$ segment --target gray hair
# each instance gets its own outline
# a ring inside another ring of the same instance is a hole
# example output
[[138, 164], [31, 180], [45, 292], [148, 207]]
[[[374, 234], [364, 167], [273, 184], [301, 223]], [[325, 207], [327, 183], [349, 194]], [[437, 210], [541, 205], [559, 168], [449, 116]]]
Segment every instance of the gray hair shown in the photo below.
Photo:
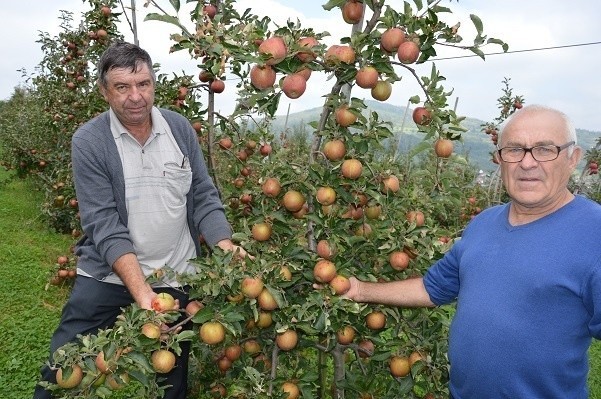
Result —
[[526, 113], [550, 112], [556, 115], [562, 119], [567, 137], [567, 141], [573, 141], [574, 145], [569, 147], [567, 150], [568, 157], [571, 157], [575, 146], [577, 145], [577, 136], [575, 127], [568, 116], [563, 112], [553, 108], [536, 104], [532, 104], [523, 107], [523, 108], [513, 113], [504, 123], [498, 138], [498, 142], [500, 143], [503, 132], [507, 126], [511, 124], [512, 120], [517, 116]]
[[122, 41], [117, 41], [109, 46], [100, 57], [97, 67], [98, 81], [103, 87], [107, 87], [107, 73], [111, 70], [117, 68], [130, 68], [133, 73], [138, 69], [141, 63], [147, 65], [152, 76], [153, 82], [157, 81], [151, 58], [148, 52], [136, 45]]

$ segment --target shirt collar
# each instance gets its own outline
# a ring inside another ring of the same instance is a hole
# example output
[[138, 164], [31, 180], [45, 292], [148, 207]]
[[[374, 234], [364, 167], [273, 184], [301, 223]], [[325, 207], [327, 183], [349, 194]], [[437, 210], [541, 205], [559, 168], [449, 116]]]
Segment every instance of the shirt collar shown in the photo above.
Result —
[[[151, 136], [163, 134], [168, 132], [166, 121], [162, 115], [158, 108], [153, 106], [151, 110], [152, 129]], [[119, 120], [112, 108], [109, 108], [110, 129], [115, 139], [118, 139], [121, 135], [129, 133]]]

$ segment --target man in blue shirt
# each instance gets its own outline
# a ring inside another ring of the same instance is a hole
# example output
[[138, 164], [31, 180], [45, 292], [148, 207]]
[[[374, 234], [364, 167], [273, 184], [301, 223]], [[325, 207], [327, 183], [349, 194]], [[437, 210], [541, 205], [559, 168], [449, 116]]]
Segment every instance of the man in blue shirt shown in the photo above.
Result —
[[575, 129], [565, 115], [557, 110], [533, 105], [517, 111], [507, 122], [500, 136], [496, 156], [500, 164], [503, 183], [511, 201], [485, 210], [468, 225], [461, 238], [442, 259], [432, 266], [423, 278], [383, 283], [362, 282], [351, 277], [351, 288], [345, 296], [356, 301], [407, 307], [436, 306], [457, 301], [457, 309], [449, 334], [450, 394], [455, 399], [478, 398], [587, 398], [588, 351], [592, 338], [601, 339], [601, 205], [568, 191], [567, 184], [581, 157], [581, 149], [577, 147]]

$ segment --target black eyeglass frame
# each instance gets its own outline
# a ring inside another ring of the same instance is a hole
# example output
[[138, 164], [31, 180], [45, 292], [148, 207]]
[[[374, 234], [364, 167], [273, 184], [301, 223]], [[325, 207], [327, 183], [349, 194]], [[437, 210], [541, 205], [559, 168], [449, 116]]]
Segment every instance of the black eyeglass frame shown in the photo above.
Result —
[[[571, 146], [571, 145], [575, 145], [575, 141], [571, 141], [560, 146], [552, 145], [540, 145], [527, 148], [525, 147], [508, 147], [498, 148], [497, 152], [500, 158], [503, 162], [510, 163], [518, 163], [522, 161], [525, 157], [527, 153], [530, 153], [534, 160], [538, 162], [547, 162], [552, 161], [558, 158], [561, 151]], [[536, 148], [540, 147], [556, 147], [557, 151], [555, 158], [551, 159], [543, 160], [538, 160], [532, 151]], [[509, 161], [505, 160], [502, 155], [502, 151], [506, 149], [519, 149], [523, 150], [522, 156], [519, 160], [515, 160]]]

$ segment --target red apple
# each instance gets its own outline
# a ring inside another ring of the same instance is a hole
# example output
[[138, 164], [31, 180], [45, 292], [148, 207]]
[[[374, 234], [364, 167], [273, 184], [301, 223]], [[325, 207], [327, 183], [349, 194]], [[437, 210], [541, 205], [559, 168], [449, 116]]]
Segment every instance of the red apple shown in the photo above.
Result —
[[420, 50], [419, 46], [413, 41], [405, 41], [398, 46], [397, 52], [398, 60], [404, 64], [411, 64], [417, 61], [418, 57], [419, 59]]
[[268, 197], [273, 198], [278, 196], [281, 191], [281, 185], [278, 179], [276, 178], [267, 178], [262, 185], [262, 192]]
[[343, 19], [346, 23], [351, 24], [356, 24], [360, 22], [363, 16], [363, 3], [356, 0], [347, 0], [342, 7], [342, 13]]
[[296, 99], [300, 97], [304, 93], [306, 89], [306, 82], [305, 78], [301, 75], [297, 73], [287, 75], [283, 80], [281, 86], [282, 90], [286, 96], [292, 99]]
[[317, 201], [322, 205], [330, 205], [334, 203], [336, 199], [336, 194], [335, 190], [331, 187], [321, 187], [317, 190], [316, 197]]
[[355, 159], [347, 159], [342, 163], [341, 167], [341, 171], [342, 175], [346, 178], [355, 180], [361, 176], [362, 172], [362, 164], [359, 160]]
[[285, 43], [282, 37], [274, 36], [263, 41], [259, 46], [259, 54], [269, 56], [265, 61], [267, 65], [274, 65], [284, 60], [287, 54], [287, 48]]
[[450, 157], [453, 152], [453, 143], [451, 140], [447, 139], [437, 139], [434, 146], [435, 152], [437, 156], [442, 158], [446, 158]]
[[160, 312], [174, 310], [175, 304], [175, 299], [170, 294], [162, 292], [158, 294], [152, 301], [151, 305], [154, 310]]
[[320, 259], [314, 266], [313, 274], [316, 281], [322, 283], [329, 283], [337, 274], [336, 267], [334, 263], [328, 260], [324, 259]]
[[312, 62], [315, 58], [315, 53], [311, 49], [315, 46], [319, 44], [318, 40], [314, 37], [303, 37], [298, 40], [298, 44], [301, 48], [298, 52], [296, 56], [299, 60], [305, 63]]
[[354, 113], [350, 111], [348, 105], [344, 104], [337, 108], [335, 112], [335, 118], [337, 123], [342, 127], [347, 127], [351, 125], [357, 121], [357, 117]]
[[218, 79], [214, 79], [209, 85], [210, 88], [213, 92], [218, 94], [223, 92], [225, 88], [225, 84], [223, 80]]
[[342, 159], [346, 153], [346, 149], [345, 145], [343, 141], [339, 139], [334, 139], [325, 143], [323, 147], [323, 152], [326, 158], [331, 161], [338, 161]]
[[416, 107], [413, 112], [412, 115], [413, 120], [416, 124], [421, 125], [427, 125], [431, 122], [432, 118], [430, 111], [427, 108], [423, 107]]
[[360, 69], [358, 71], [356, 75], [356, 82], [359, 87], [363, 88], [367, 88], [371, 89], [371, 88], [375, 87], [379, 79], [379, 74], [376, 68], [368, 65], [369, 66], [364, 66]]
[[250, 79], [253, 86], [259, 90], [263, 90], [267, 89], [271, 87], [275, 84], [276, 78], [276, 73], [274, 69], [269, 65], [255, 65], [251, 68], [250, 75]]
[[396, 51], [402, 43], [406, 40], [404, 31], [401, 28], [395, 27], [388, 29], [382, 33], [381, 40], [381, 45], [382, 49], [389, 53], [392, 53]]

